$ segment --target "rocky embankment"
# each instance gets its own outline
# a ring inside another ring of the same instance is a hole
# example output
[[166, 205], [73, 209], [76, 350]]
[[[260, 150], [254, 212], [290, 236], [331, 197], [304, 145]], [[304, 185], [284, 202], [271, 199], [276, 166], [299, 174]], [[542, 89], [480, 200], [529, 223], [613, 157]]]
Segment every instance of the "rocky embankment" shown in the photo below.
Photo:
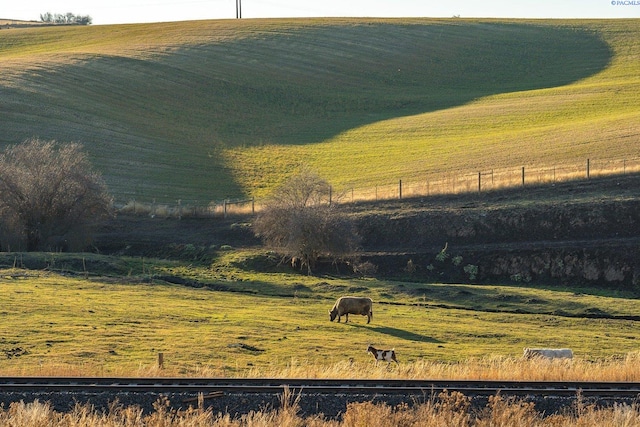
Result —
[[376, 266], [378, 275], [450, 282], [497, 283], [531, 282], [573, 286], [593, 286], [640, 291], [640, 177], [628, 176], [574, 184], [567, 183], [553, 187], [445, 198], [423, 199], [401, 207], [402, 201], [395, 202], [395, 206], [378, 207], [375, 213], [356, 212], [365, 250], [363, 258]]

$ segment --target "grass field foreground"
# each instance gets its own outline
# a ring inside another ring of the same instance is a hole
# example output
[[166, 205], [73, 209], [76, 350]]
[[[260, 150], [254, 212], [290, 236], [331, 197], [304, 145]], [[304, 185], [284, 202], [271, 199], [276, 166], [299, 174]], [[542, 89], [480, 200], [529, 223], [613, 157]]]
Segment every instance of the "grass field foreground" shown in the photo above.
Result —
[[[510, 287], [458, 286], [434, 285], [420, 290], [431, 295], [405, 292], [415, 284], [382, 283], [374, 280], [348, 280], [283, 274], [261, 275], [230, 272], [226, 278], [206, 269], [193, 269], [189, 277], [208, 287], [194, 288], [135, 278], [89, 278], [17, 269], [4, 269], [0, 279], [3, 324], [0, 328], [0, 373], [25, 375], [82, 372], [89, 374], [246, 376], [253, 375], [330, 376], [337, 375], [421, 377], [490, 377], [507, 365], [509, 375], [563, 379], [597, 375], [594, 366], [601, 364], [603, 377], [637, 380], [636, 364], [639, 326], [633, 320], [569, 317], [570, 312], [640, 313], [640, 302], [632, 299]], [[361, 316], [351, 316], [349, 324], [329, 322], [328, 313], [336, 296], [348, 293], [374, 296], [374, 319], [368, 326]], [[542, 370], [520, 359], [523, 347], [571, 347], [577, 360]], [[383, 366], [375, 367], [366, 350], [368, 344], [396, 349], [402, 365], [389, 371]], [[158, 272], [177, 274], [175, 267], [157, 265]], [[158, 353], [164, 353], [164, 369], [157, 370]], [[478, 295], [465, 306], [463, 296]], [[555, 315], [546, 312], [554, 308], [565, 314]], [[223, 285], [232, 292], [212, 290]], [[533, 306], [540, 303], [538, 314]]]

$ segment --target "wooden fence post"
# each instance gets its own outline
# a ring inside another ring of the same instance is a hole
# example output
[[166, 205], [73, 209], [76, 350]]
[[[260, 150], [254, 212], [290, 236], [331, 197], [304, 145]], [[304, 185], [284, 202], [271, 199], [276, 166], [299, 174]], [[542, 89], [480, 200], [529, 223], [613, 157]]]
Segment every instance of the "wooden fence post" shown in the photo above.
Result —
[[481, 190], [481, 173], [479, 170], [478, 175], [478, 191], [480, 194]]
[[163, 369], [164, 361], [164, 354], [161, 352], [159, 352], [158, 355], [158, 367], [159, 369]]
[[525, 186], [525, 168], [523, 165], [522, 170], [522, 186]]
[[590, 160], [588, 157], [586, 164], [586, 178], [589, 179], [590, 179]]
[[399, 199], [402, 199], [402, 181], [400, 178], [399, 183]]

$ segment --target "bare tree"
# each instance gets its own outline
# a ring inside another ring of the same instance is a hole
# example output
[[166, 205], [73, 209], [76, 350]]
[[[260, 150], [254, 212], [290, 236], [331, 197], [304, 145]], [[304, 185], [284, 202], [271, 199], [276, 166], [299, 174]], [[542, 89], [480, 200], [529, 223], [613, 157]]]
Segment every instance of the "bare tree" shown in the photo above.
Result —
[[324, 204], [329, 204], [329, 199], [331, 188], [328, 183], [306, 167], [303, 167], [275, 191], [268, 204], [287, 208], [298, 209], [315, 206], [320, 206]]
[[329, 203], [330, 185], [315, 174], [305, 169], [289, 179], [284, 185], [277, 189], [272, 198], [256, 218], [254, 229], [257, 236], [262, 238], [265, 244], [282, 255], [284, 261], [299, 262], [301, 268], [305, 267], [310, 274], [319, 258], [326, 258], [335, 262], [353, 255], [359, 242], [354, 224], [340, 212], [338, 206]]
[[38, 139], [30, 139], [20, 144], [7, 148], [0, 156], [0, 218], [2, 226], [2, 246], [6, 249], [11, 244], [16, 248], [23, 248], [29, 251], [80, 249], [90, 242], [90, 229], [111, 212], [112, 200], [100, 175], [92, 169], [86, 153], [81, 145], [76, 143], [58, 144], [54, 141], [42, 141]]
[[49, 23], [53, 23], [54, 19], [52, 14], [50, 12], [46, 12], [46, 13], [40, 15], [40, 19], [42, 22]]
[[70, 24], [89, 25], [93, 22], [91, 16], [87, 15], [74, 15], [73, 13], [69, 12], [65, 14], [54, 14], [48, 12], [39, 15], [42, 22], [53, 24]]
[[89, 15], [79, 15], [75, 17], [75, 23], [76, 23], [80, 25], [91, 25], [92, 23], [92, 17]]

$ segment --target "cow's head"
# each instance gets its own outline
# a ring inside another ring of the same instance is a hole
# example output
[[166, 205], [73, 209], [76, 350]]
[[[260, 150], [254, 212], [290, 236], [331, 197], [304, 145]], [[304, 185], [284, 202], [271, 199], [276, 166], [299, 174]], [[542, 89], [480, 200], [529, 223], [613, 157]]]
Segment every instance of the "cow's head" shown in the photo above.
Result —
[[331, 309], [333, 310], [329, 310], [330, 320], [330, 321], [334, 321], [338, 314], [338, 309], [336, 308]]

